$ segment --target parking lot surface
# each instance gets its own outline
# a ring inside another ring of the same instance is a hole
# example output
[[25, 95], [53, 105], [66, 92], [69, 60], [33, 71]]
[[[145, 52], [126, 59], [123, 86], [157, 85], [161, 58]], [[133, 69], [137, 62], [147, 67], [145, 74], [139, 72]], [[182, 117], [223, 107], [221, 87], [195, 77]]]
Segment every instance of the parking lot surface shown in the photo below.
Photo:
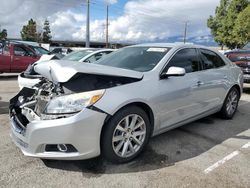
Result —
[[13, 144], [9, 135], [10, 132], [8, 114], [8, 100], [18, 92], [17, 77], [12, 75], [10, 76], [0, 76], [0, 187], [104, 187], [211, 187], [250, 187], [250, 85], [245, 85], [244, 94], [242, 95], [238, 110], [233, 120], [223, 120], [214, 115], [183, 126], [158, 136], [151, 139], [149, 145], [144, 153], [134, 161], [127, 164], [118, 165], [110, 164], [99, 157], [94, 159], [82, 161], [50, 161], [33, 158], [25, 157], [17, 147]]

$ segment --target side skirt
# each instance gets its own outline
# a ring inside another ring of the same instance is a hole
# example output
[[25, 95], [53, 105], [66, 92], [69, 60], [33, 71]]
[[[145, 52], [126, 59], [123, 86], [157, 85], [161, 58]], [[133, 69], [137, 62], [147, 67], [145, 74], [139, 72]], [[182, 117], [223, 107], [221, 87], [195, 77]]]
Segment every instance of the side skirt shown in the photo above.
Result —
[[152, 136], [155, 136], [165, 132], [176, 128], [189, 123], [203, 118], [218, 112], [221, 110], [221, 106], [220, 106], [216, 108], [202, 113], [197, 115], [197, 116], [189, 118], [185, 120], [181, 121], [177, 123], [164, 128], [158, 130], [154, 132]]

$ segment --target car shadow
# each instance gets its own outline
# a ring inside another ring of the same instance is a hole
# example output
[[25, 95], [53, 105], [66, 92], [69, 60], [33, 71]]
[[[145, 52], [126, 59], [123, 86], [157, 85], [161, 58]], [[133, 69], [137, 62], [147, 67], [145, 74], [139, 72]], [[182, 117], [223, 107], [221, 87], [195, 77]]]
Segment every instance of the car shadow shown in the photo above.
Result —
[[18, 76], [17, 74], [13, 75], [10, 75], [6, 74], [8, 75], [2, 74], [0, 74], [0, 80], [16, 80]]
[[131, 162], [126, 164], [112, 164], [99, 157], [93, 159], [77, 161], [47, 160], [42, 160], [47, 167], [69, 171], [73, 171], [82, 172], [84, 177], [97, 177], [106, 174], [137, 172], [147, 171], [164, 168], [166, 167], [175, 165], [175, 163], [198, 156], [230, 138], [246, 139], [250, 139], [250, 137], [242, 135], [238, 136], [239, 133], [241, 133], [250, 128], [250, 124], [246, 123], [238, 123], [243, 118], [247, 118], [246, 122], [250, 121], [250, 117], [247, 115], [249, 106], [240, 107], [233, 120], [227, 120], [226, 122], [218, 117], [218, 115], [213, 115], [183, 126], [155, 137], [151, 138], [148, 146], [142, 154]]

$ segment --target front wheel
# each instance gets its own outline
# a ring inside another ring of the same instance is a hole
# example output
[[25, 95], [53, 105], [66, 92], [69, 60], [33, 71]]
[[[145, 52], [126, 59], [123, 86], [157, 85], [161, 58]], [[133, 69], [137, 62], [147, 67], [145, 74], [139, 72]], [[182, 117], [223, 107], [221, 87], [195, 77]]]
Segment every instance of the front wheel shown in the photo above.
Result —
[[220, 113], [224, 119], [232, 119], [237, 109], [239, 100], [240, 99], [240, 95], [238, 90], [234, 87], [229, 91], [225, 100], [222, 108], [220, 112]]
[[136, 106], [131, 106], [122, 109], [113, 116], [108, 123], [104, 128], [102, 140], [102, 153], [105, 158], [112, 162], [116, 163], [120, 163], [129, 162], [141, 153], [145, 147], [148, 142], [150, 134], [150, 123], [147, 114], [140, 108]]

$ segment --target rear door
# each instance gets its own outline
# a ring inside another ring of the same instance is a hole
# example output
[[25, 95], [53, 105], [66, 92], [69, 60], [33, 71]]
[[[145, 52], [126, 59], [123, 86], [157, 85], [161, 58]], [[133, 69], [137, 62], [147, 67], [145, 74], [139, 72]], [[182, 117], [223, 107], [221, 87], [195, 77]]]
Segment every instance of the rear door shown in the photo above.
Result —
[[13, 60], [11, 64], [11, 68], [12, 72], [21, 72], [25, 70], [29, 65], [33, 63], [39, 59], [34, 52], [30, 49], [23, 45], [14, 45], [13, 50]]
[[229, 82], [227, 74], [228, 70], [227, 65], [219, 55], [212, 51], [207, 49], [199, 49], [200, 53], [200, 58], [202, 62], [203, 67], [204, 71], [200, 72], [200, 77], [201, 83], [200, 87], [204, 94], [203, 99], [204, 97], [204, 109], [206, 110], [210, 110], [215, 109], [215, 108], [220, 106], [224, 101], [225, 95], [227, 91]]
[[0, 50], [0, 73], [3, 72], [10, 72], [11, 60], [10, 50], [10, 46], [7, 44], [3, 46], [2, 47]]

